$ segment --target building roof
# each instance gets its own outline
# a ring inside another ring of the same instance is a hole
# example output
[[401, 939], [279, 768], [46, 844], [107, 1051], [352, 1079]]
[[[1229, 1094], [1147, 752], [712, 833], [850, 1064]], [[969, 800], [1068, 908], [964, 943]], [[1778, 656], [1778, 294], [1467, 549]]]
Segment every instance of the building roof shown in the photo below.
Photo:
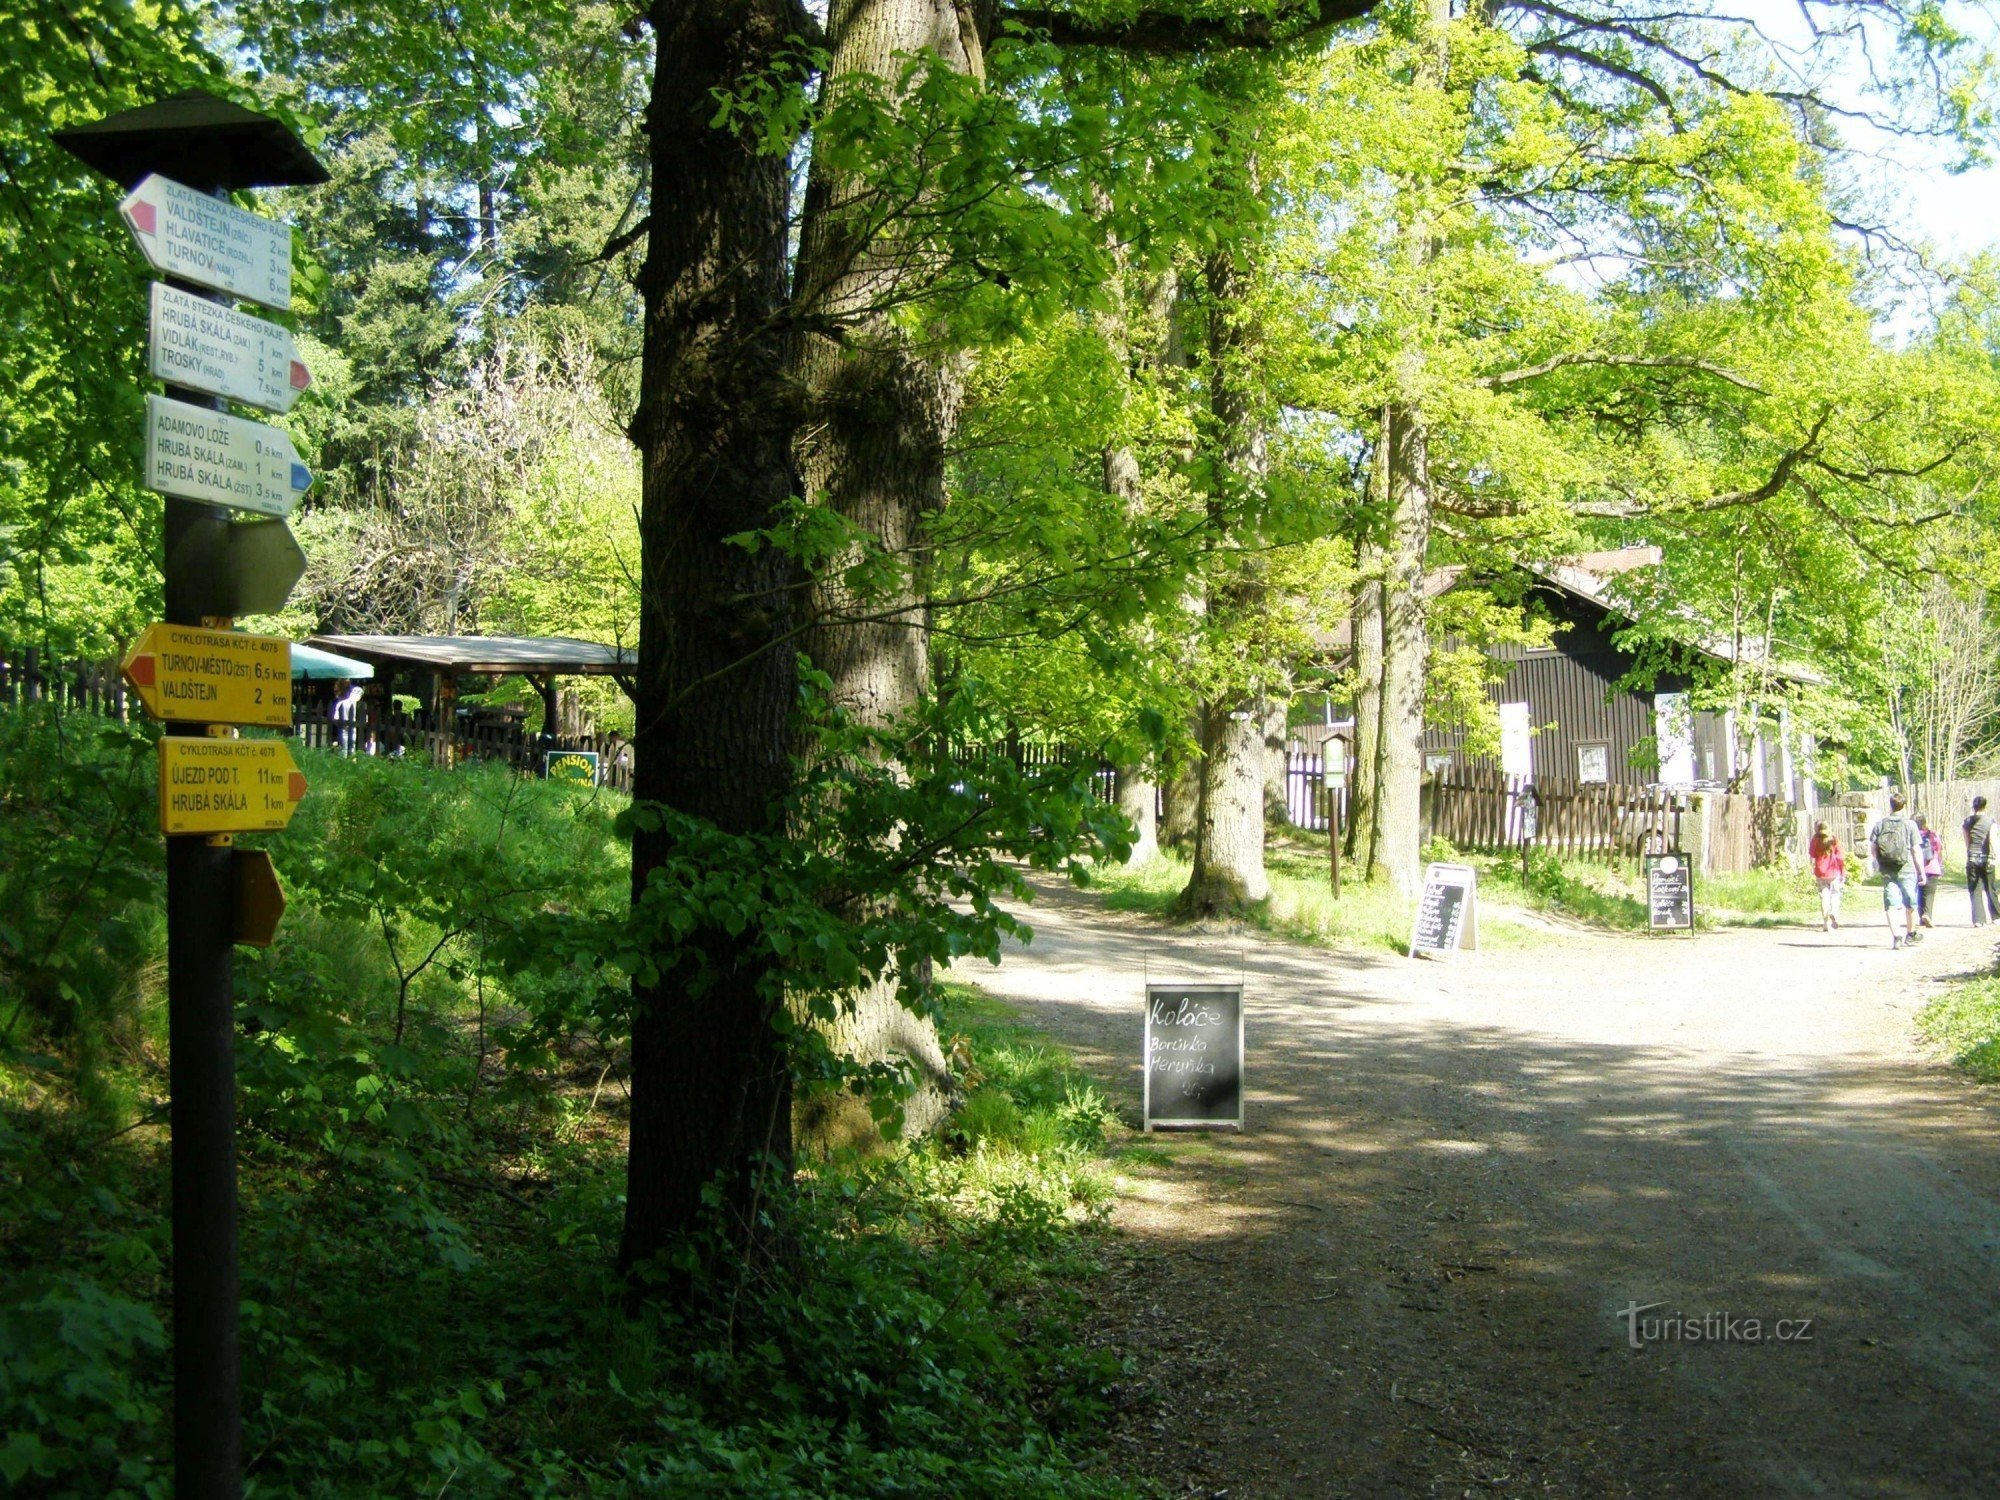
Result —
[[[1663, 557], [1657, 546], [1634, 546], [1615, 550], [1586, 553], [1554, 563], [1521, 563], [1522, 568], [1538, 580], [1582, 600], [1603, 611], [1630, 617], [1630, 607], [1616, 599], [1608, 585], [1611, 578], [1640, 568], [1658, 565]], [[1695, 634], [1692, 621], [1684, 644], [1717, 660], [1762, 666], [1763, 642], [1746, 640], [1739, 654], [1726, 639]], [[1431, 570], [1424, 578], [1425, 598], [1435, 598], [1460, 583], [1466, 571], [1457, 566]], [[1338, 656], [1352, 649], [1352, 624], [1344, 619], [1320, 638], [1321, 647]], [[1818, 674], [1800, 665], [1774, 660], [1767, 665], [1774, 675], [1802, 684], [1816, 684], [1825, 680]]]
[[417, 668], [451, 674], [518, 674], [530, 676], [620, 676], [630, 673], [638, 663], [634, 650], [563, 637], [327, 635], [310, 636], [310, 645], [383, 666]]

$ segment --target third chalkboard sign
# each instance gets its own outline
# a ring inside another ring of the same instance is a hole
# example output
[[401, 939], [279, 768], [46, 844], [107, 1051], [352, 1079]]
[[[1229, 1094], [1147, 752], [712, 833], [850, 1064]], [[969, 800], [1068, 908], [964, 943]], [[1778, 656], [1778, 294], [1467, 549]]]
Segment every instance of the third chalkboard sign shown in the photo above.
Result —
[[1647, 855], [1645, 860], [1649, 918], [1651, 930], [1692, 930], [1694, 923], [1692, 871], [1685, 853]]
[[1434, 862], [1426, 867], [1410, 944], [1411, 957], [1421, 953], [1447, 953], [1477, 946], [1477, 871], [1469, 866]]
[[1241, 984], [1148, 984], [1146, 991], [1144, 1059], [1144, 1123], [1147, 1130], [1163, 1127], [1241, 1128], [1243, 1121], [1243, 989]]

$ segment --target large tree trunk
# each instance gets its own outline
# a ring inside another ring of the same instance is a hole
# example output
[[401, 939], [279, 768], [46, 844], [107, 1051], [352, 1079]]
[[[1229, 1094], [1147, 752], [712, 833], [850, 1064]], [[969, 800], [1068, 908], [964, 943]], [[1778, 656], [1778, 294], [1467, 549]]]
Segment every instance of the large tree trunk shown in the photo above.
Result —
[[[1266, 718], [1273, 711], [1268, 664], [1246, 658], [1239, 685], [1204, 704], [1200, 790], [1193, 866], [1188, 884], [1176, 902], [1176, 913], [1188, 917], [1232, 915], [1270, 895], [1264, 862]], [[1267, 445], [1247, 366], [1254, 333], [1245, 304], [1245, 278], [1229, 249], [1211, 253], [1204, 268], [1210, 295], [1208, 372], [1211, 410], [1219, 432], [1221, 486], [1234, 493], [1218, 494], [1210, 503], [1219, 534], [1241, 527], [1243, 511], [1256, 509], [1256, 495], [1268, 472]], [[1266, 609], [1269, 593], [1262, 553], [1244, 552], [1224, 560], [1222, 582], [1210, 592], [1208, 628], [1226, 634], [1243, 631]]]
[[[1148, 764], [1136, 763], [1117, 766], [1115, 779], [1118, 810], [1132, 823], [1136, 835], [1126, 863], [1134, 867], [1150, 862], [1159, 852], [1158, 815], [1159, 790]], [[1118, 266], [1118, 284], [1113, 288], [1112, 306], [1103, 318], [1103, 336], [1120, 366], [1126, 368], [1136, 382], [1159, 364], [1157, 357], [1133, 354], [1134, 331], [1127, 313], [1127, 273], [1122, 253], [1113, 246], [1114, 263]], [[1143, 472], [1137, 454], [1128, 438], [1122, 437], [1105, 448], [1102, 457], [1104, 489], [1117, 500], [1128, 518], [1138, 517], [1144, 505]], [[1173, 325], [1170, 309], [1176, 293], [1177, 279], [1171, 271], [1157, 279], [1148, 300], [1151, 322], [1158, 324], [1163, 353]], [[1154, 330], [1148, 326], [1138, 331], [1141, 348], [1151, 345]], [[1108, 218], [1109, 206], [1107, 194], [1099, 206]]]
[[[771, 815], [791, 783], [790, 720], [797, 686], [791, 651], [781, 644], [791, 625], [792, 565], [777, 549], [750, 553], [723, 538], [774, 524], [795, 488], [782, 333], [788, 186], [783, 159], [758, 152], [756, 142], [711, 129], [713, 90], [767, 67], [799, 24], [790, 6], [756, 0], [706, 7], [660, 2], [653, 11], [659, 51], [648, 115], [655, 212], [641, 282], [646, 327], [640, 397], [631, 432], [643, 461], [641, 619], [636, 685], [635, 797], [743, 834], [779, 834]], [[752, 941], [715, 930], [694, 934], [718, 977], [696, 996], [681, 970], [634, 988], [628, 1194], [620, 1261], [627, 1270], [653, 1257], [701, 1216], [703, 1190], [722, 1176], [730, 1204], [745, 1211], [760, 1163], [790, 1164], [789, 1063], [773, 1024], [778, 978], [754, 953]], [[633, 897], [643, 916], [649, 876], [674, 854], [671, 835], [654, 827], [634, 835]]]
[[1263, 704], [1253, 698], [1237, 706], [1217, 705], [1204, 712], [1203, 756], [1193, 869], [1187, 886], [1176, 900], [1176, 915], [1191, 918], [1239, 915], [1249, 906], [1269, 898], [1270, 890], [1264, 862], [1265, 822]]
[[1428, 433], [1421, 416], [1408, 408], [1391, 408], [1387, 424], [1389, 513], [1386, 557], [1381, 592], [1382, 652], [1376, 822], [1375, 865], [1399, 892], [1414, 896], [1420, 884], [1422, 749], [1425, 689], [1429, 658], [1428, 607], [1424, 579], [1432, 512], [1428, 460]]
[[[1177, 850], [1191, 850], [1195, 840], [1200, 803], [1201, 759], [1195, 758], [1185, 762], [1170, 775], [1163, 789], [1163, 814], [1160, 821], [1158, 836], [1164, 846]], [[1202, 738], [1199, 715], [1197, 716], [1192, 737], [1198, 747]]]
[[1365, 536], [1356, 548], [1358, 573], [1351, 618], [1352, 671], [1355, 685], [1353, 707], [1354, 729], [1348, 769], [1347, 821], [1344, 828], [1345, 852], [1357, 879], [1371, 879], [1376, 860], [1378, 796], [1381, 738], [1381, 684], [1383, 637], [1381, 606], [1380, 549]]
[[[928, 252], [881, 225], [867, 184], [831, 170], [816, 156], [809, 176], [794, 299], [816, 327], [836, 328], [839, 336], [815, 332], [799, 341], [798, 372], [810, 413], [810, 434], [799, 453], [808, 499], [836, 512], [902, 564], [888, 594], [854, 595], [842, 578], [853, 557], [835, 558], [815, 583], [805, 648], [814, 666], [830, 679], [832, 700], [859, 724], [884, 727], [916, 708], [929, 683], [928, 624], [921, 603], [923, 520], [942, 503], [946, 445], [956, 422], [962, 380], [953, 361], [916, 347], [895, 315], [902, 304], [922, 296], [933, 270]], [[830, 100], [845, 89], [893, 83], [912, 54], [927, 54], [936, 66], [979, 75], [984, 65], [969, 17], [946, 0], [835, 0], [826, 23], [832, 51], [824, 88]], [[863, 1064], [887, 1063], [905, 1069], [915, 1087], [904, 1103], [906, 1134], [928, 1130], [943, 1115], [952, 1082], [934, 1023], [902, 1006], [894, 974], [848, 998], [830, 1039], [842, 1052]], [[801, 1144], [815, 1151], [879, 1138], [863, 1101], [844, 1093], [805, 1100], [798, 1117]]]

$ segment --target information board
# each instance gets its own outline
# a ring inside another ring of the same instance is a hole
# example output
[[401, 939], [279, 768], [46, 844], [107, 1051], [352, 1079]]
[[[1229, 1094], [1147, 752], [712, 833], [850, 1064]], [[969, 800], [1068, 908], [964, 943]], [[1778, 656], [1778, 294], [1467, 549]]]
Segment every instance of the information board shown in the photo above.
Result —
[[1672, 853], [1647, 855], [1645, 859], [1649, 920], [1652, 930], [1692, 930], [1694, 923], [1692, 870], [1685, 853], [1677, 851]]
[[1164, 1127], [1241, 1128], [1243, 1121], [1243, 990], [1242, 984], [1151, 984], [1147, 985], [1144, 1043], [1144, 1123], [1147, 1130]]
[[1410, 945], [1410, 955], [1453, 951], [1477, 947], [1476, 870], [1466, 865], [1431, 863], [1426, 868]]
[[288, 411], [311, 382], [310, 372], [298, 356], [292, 336], [285, 328], [162, 282], [152, 283], [149, 329], [149, 369], [166, 383], [244, 402], [281, 413]]
[[282, 311], [289, 308], [291, 297], [290, 226], [264, 218], [154, 173], [143, 179], [120, 204], [121, 214], [150, 265], [171, 275]]

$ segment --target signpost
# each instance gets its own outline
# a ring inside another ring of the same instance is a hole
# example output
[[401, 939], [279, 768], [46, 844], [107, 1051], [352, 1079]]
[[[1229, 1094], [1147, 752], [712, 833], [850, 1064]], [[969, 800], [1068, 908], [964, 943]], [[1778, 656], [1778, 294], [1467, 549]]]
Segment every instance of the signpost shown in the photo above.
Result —
[[234, 941], [239, 944], [267, 948], [273, 941], [286, 905], [285, 897], [269, 855], [265, 850], [233, 850], [236, 879]]
[[281, 326], [161, 282], [152, 284], [148, 366], [155, 377], [172, 384], [282, 413], [288, 411], [311, 382], [310, 372], [298, 357], [291, 334]]
[[120, 204], [120, 212], [151, 266], [171, 276], [282, 311], [289, 308], [291, 297], [290, 226], [251, 213], [155, 172], [145, 177]]
[[230, 834], [284, 829], [306, 792], [306, 782], [284, 741], [163, 735], [158, 743], [160, 779], [160, 811], [162, 831], [168, 834]]
[[280, 517], [289, 515], [313, 484], [311, 472], [301, 461], [288, 435], [276, 427], [158, 395], [147, 396], [145, 485], [164, 494]]
[[180, 581], [180, 593], [189, 613], [196, 619], [273, 613], [282, 608], [305, 568], [306, 559], [285, 521], [273, 518], [232, 520], [228, 514], [205, 507], [189, 506], [200, 513], [180, 528], [166, 555], [166, 572]]
[[1680, 850], [1665, 854], [1650, 854], [1645, 857], [1649, 926], [1654, 931], [1684, 930], [1692, 933], [1694, 925], [1693, 873], [1686, 854]]
[[1243, 984], [1147, 984], [1144, 1041], [1144, 1128], [1242, 1128], [1244, 1043]]
[[1477, 949], [1476, 869], [1469, 866], [1434, 862], [1427, 866], [1410, 944], [1410, 956]]
[[144, 632], [123, 663], [123, 676], [136, 690], [149, 716], [164, 720], [206, 720], [228, 724], [289, 728], [292, 708], [289, 643], [281, 639], [155, 623]]
[[[129, 191], [120, 210], [148, 263], [182, 283], [164, 306], [214, 290], [215, 323], [169, 333], [168, 396], [148, 396], [145, 482], [164, 494], [164, 616], [170, 626], [199, 627], [243, 612], [250, 599], [276, 609], [297, 575], [290, 536], [238, 530], [214, 504], [284, 516], [312, 481], [281, 432], [222, 413], [220, 383], [250, 375], [268, 334], [231, 333], [216, 362], [209, 347], [239, 316], [224, 307], [229, 296], [283, 310], [290, 299], [290, 229], [234, 207], [227, 194], [252, 187], [324, 183], [328, 172], [281, 122], [195, 90], [56, 134], [64, 148]], [[166, 847], [171, 1187], [174, 1493], [182, 1500], [237, 1500], [243, 1491], [237, 1209], [235, 1173], [233, 943], [276, 927], [269, 882], [230, 846], [231, 830], [283, 827], [305, 788], [282, 743], [212, 738], [218, 704], [162, 696], [159, 709], [170, 717], [160, 744], [161, 811]], [[253, 350], [247, 366], [233, 350], [246, 337]], [[246, 400], [272, 393], [254, 378]]]

